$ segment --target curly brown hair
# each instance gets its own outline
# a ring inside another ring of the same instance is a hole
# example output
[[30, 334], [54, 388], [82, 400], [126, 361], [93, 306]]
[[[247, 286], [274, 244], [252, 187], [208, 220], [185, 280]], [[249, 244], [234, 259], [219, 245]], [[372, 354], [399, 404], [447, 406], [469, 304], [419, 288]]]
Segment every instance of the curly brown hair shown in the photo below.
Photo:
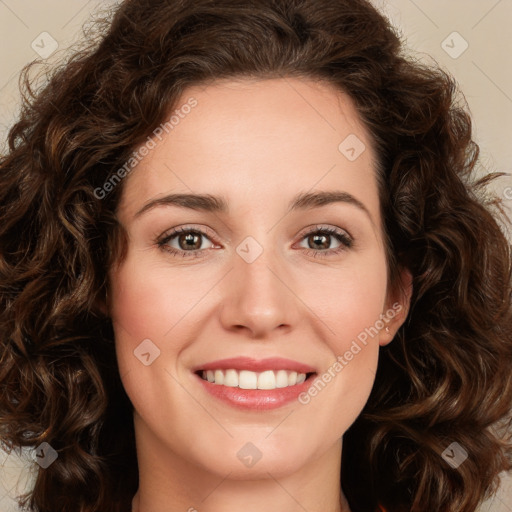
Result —
[[[48, 441], [59, 457], [48, 469], [39, 469], [34, 489], [19, 501], [39, 512], [127, 512], [138, 484], [133, 424], [133, 408], [123, 388], [116, 363], [113, 329], [107, 310], [108, 270], [125, 256], [127, 238], [115, 215], [123, 188], [122, 182], [103, 198], [96, 192], [130, 157], [131, 153], [165, 119], [187, 87], [229, 77], [302, 77], [325, 81], [350, 95], [377, 147], [380, 203], [386, 231], [389, 285], [396, 286], [400, 267], [408, 267], [414, 279], [411, 309], [394, 342], [382, 348], [375, 383], [365, 408], [344, 436], [341, 484], [353, 512], [374, 511], [378, 502], [393, 512], [471, 512], [498, 487], [500, 471], [511, 469], [510, 414], [512, 403], [512, 358], [511, 251], [499, 221], [508, 222], [500, 200], [485, 189], [502, 172], [475, 178], [479, 150], [472, 138], [471, 118], [452, 77], [437, 66], [426, 66], [406, 56], [397, 30], [367, 0], [124, 0], [95, 40], [48, 73], [48, 82], [35, 93], [31, 88], [28, 65], [22, 70], [26, 93], [19, 118], [9, 132], [8, 149], [0, 161], [0, 434], [3, 447], [35, 446]], [[470, 457], [455, 470], [440, 455], [454, 440], [464, 447]]]

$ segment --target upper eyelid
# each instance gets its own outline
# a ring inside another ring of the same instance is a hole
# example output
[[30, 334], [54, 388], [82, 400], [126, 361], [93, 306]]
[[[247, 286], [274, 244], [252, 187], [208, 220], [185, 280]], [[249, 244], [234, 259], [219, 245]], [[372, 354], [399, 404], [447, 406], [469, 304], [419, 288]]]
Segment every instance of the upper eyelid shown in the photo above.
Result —
[[163, 232], [159, 238], [164, 238], [169, 236], [173, 236], [182, 232], [196, 231], [201, 233], [201, 234], [210, 236], [215, 237], [214, 232], [211, 228], [201, 225], [202, 226], [192, 224], [191, 225], [179, 226], [175, 228], [171, 228]]
[[313, 232], [320, 231], [327, 229], [332, 229], [346, 233], [346, 234], [349, 238], [353, 240], [354, 238], [350, 232], [347, 229], [336, 226], [325, 224], [326, 225], [319, 224], [315, 224], [317, 225], [310, 226], [301, 230], [298, 236], [305, 236], [305, 235]]

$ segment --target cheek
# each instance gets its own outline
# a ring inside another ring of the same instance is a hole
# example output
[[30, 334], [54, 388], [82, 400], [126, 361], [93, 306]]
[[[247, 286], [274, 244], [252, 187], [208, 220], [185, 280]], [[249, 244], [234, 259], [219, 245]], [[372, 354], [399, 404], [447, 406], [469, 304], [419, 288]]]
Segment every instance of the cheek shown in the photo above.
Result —
[[[383, 311], [385, 301], [386, 283], [386, 274], [354, 271], [349, 279], [345, 280], [342, 291], [338, 294], [338, 298], [332, 305], [332, 317], [336, 320], [334, 330], [342, 335], [335, 339], [343, 341], [342, 345], [346, 345], [347, 340], [373, 341], [378, 347], [378, 336], [375, 330], [375, 326]], [[344, 346], [339, 346], [340, 351], [348, 348]], [[370, 337], [365, 339], [365, 333]]]
[[[384, 257], [379, 252], [371, 257], [365, 258], [357, 264], [349, 265], [336, 271], [329, 269], [326, 273], [314, 275], [306, 281], [306, 287], [303, 291], [305, 300], [322, 320], [327, 327], [326, 338], [332, 351], [337, 355], [341, 354], [350, 348], [351, 340], [359, 338], [364, 340], [366, 332], [369, 342], [373, 340], [378, 347], [378, 338], [375, 334], [375, 325], [383, 314], [386, 296], [387, 271]], [[369, 329], [372, 335], [368, 334]]]
[[181, 347], [165, 342], [165, 335], [186, 313], [186, 300], [177, 299], [178, 293], [161, 269], [137, 256], [137, 251], [131, 251], [119, 269], [111, 274], [111, 314], [113, 322], [117, 360], [123, 385], [136, 411], [143, 414], [145, 418], [158, 418], [160, 407], [164, 401], [170, 402], [172, 408], [180, 408], [179, 400], [166, 393], [164, 383], [168, 384], [171, 378], [166, 371], [174, 372], [172, 364]]
[[125, 389], [135, 405], [140, 394], [158, 396], [160, 392], [157, 385], [158, 377], [163, 369], [163, 360], [173, 356], [172, 352], [180, 349], [172, 344], [164, 344], [164, 336], [185, 313], [180, 307], [180, 302], [176, 300], [176, 292], [171, 283], [167, 282], [160, 269], [150, 265], [138, 258], [136, 251], [131, 251], [119, 270], [111, 274], [111, 313], [113, 324], [118, 365]]
[[314, 305], [314, 309], [326, 327], [324, 341], [330, 354], [328, 364], [323, 370], [317, 381], [302, 398], [301, 404], [308, 405], [321, 428], [330, 430], [337, 434], [346, 430], [364, 407], [372, 388], [378, 363], [379, 349], [379, 331], [381, 314], [386, 313], [383, 309], [386, 296], [387, 272], [384, 258], [376, 253], [374, 258], [359, 265], [351, 265], [336, 272], [331, 272], [324, 277], [316, 275], [316, 286], [311, 286], [312, 282], [308, 284], [308, 295], [304, 302]]
[[137, 257], [136, 253], [126, 260], [118, 271], [111, 276], [112, 290], [111, 296], [113, 321], [121, 335], [120, 339], [129, 338], [133, 345], [132, 350], [143, 340], [147, 338], [162, 341], [174, 326], [181, 321], [198, 300], [198, 286], [189, 286], [194, 280], [194, 276], [181, 276], [176, 280], [176, 274], [171, 275], [168, 269]]

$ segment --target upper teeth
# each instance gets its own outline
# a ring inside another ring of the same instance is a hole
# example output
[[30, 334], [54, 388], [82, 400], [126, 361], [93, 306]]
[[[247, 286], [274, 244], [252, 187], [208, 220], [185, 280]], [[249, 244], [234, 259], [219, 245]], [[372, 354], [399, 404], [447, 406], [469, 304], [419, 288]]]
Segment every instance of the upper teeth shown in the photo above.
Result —
[[306, 378], [306, 374], [293, 371], [281, 370], [275, 371], [269, 370], [259, 373], [246, 370], [237, 370], [233, 369], [223, 370], [208, 370], [202, 372], [202, 378], [212, 383], [232, 387], [238, 387], [244, 389], [268, 389], [283, 388], [304, 382]]

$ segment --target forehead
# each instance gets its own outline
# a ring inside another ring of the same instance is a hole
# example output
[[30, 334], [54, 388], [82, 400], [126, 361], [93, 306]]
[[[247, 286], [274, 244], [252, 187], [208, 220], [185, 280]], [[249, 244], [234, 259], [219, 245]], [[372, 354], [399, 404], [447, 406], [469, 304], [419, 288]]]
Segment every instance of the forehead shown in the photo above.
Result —
[[[242, 134], [271, 138], [273, 134], [283, 135], [282, 128], [286, 127], [290, 131], [285, 133], [287, 137], [281, 137], [280, 143], [284, 143], [286, 139], [293, 140], [294, 135], [331, 135], [326, 142], [348, 130], [352, 133], [358, 132], [366, 139], [368, 136], [353, 101], [349, 95], [325, 81], [291, 78], [221, 80], [205, 86], [196, 86], [188, 88], [177, 102], [177, 106], [185, 104], [188, 98], [193, 97], [197, 100], [199, 108], [195, 108], [195, 127], [214, 128], [217, 135], [232, 134], [233, 128], [239, 128]], [[175, 139], [188, 137], [188, 131], [183, 128], [175, 131]], [[244, 127], [250, 131], [243, 132]]]
[[197, 105], [192, 109], [183, 109], [178, 122], [137, 166], [125, 183], [123, 207], [132, 211], [144, 200], [169, 192], [219, 193], [227, 197], [244, 197], [250, 202], [258, 197], [267, 202], [274, 198], [284, 204], [283, 196], [296, 196], [298, 191], [307, 191], [314, 188], [331, 189], [343, 187], [369, 198], [376, 193], [374, 155], [371, 140], [350, 97], [329, 84], [294, 78], [262, 80], [222, 80], [206, 86], [194, 86], [185, 90], [172, 113], [176, 113], [193, 98]]

